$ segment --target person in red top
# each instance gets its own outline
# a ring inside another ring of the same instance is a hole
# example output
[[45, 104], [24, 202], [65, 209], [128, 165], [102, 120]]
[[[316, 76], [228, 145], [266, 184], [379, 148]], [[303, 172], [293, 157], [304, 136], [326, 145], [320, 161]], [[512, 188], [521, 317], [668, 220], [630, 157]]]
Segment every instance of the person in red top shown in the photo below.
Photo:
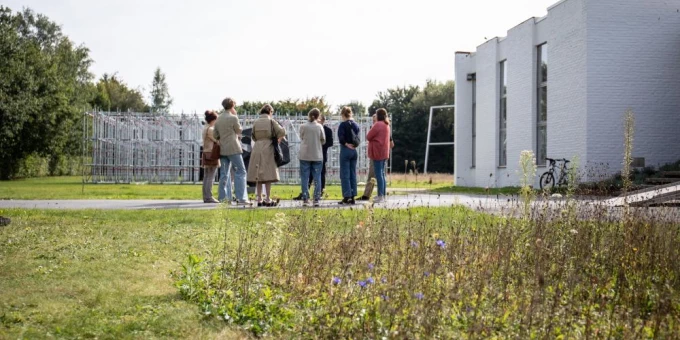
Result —
[[366, 137], [368, 143], [368, 156], [373, 162], [378, 189], [378, 196], [374, 199], [373, 203], [381, 203], [385, 201], [386, 191], [385, 164], [389, 157], [390, 141], [390, 137], [391, 133], [389, 124], [390, 124], [389, 120], [387, 117], [387, 111], [383, 108], [381, 108], [376, 111], [377, 122], [371, 128]]

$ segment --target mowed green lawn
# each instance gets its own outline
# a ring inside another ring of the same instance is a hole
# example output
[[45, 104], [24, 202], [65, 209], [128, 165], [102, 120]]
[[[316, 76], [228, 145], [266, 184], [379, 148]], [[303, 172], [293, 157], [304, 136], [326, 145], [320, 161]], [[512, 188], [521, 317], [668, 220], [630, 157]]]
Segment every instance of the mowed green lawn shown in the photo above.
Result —
[[[200, 184], [83, 184], [81, 177], [73, 176], [71, 177], [52, 177], [36, 178], [8, 181], [0, 181], [0, 199], [139, 199], [202, 200], [201, 192], [202, 188]], [[388, 191], [401, 192], [405, 189], [439, 190], [452, 184], [452, 176], [437, 175], [416, 177], [412, 175], [393, 175]], [[290, 199], [297, 196], [301, 190], [299, 185], [281, 185], [272, 186], [272, 196], [282, 199]], [[339, 185], [327, 185], [325, 199], [342, 199], [342, 193]], [[359, 186], [359, 196], [363, 193], [364, 186]], [[217, 184], [213, 188], [213, 192], [217, 197]]]
[[[165, 337], [184, 338], [238, 338], [240, 333], [225, 328], [223, 323], [203, 321], [196, 305], [181, 300], [169, 272], [177, 270], [188, 253], [207, 253], [225, 226], [223, 211], [184, 211], [174, 210], [152, 211], [68, 211], [0, 210], [0, 214], [12, 218], [12, 224], [0, 229], [0, 338], [46, 338], [55, 337], [78, 338], [151, 338]], [[229, 211], [229, 219], [266, 219], [270, 212], [260, 212], [246, 216], [243, 212]]]

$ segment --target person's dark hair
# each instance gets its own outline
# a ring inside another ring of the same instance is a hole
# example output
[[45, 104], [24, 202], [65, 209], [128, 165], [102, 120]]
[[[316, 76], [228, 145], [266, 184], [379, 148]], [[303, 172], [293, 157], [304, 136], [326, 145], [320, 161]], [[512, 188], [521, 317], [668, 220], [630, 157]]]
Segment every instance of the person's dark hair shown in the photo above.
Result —
[[316, 108], [314, 108], [308, 112], [308, 118], [309, 122], [317, 121], [320, 115], [320, 110]]
[[235, 107], [235, 102], [232, 98], [228, 97], [222, 101], [222, 105], [225, 110], [230, 110]]
[[260, 114], [265, 114], [272, 115], [274, 111], [273, 107], [269, 104], [265, 104], [262, 108], [261, 107]]
[[382, 108], [381, 108], [376, 111], [377, 119], [378, 121], [382, 121], [387, 125], [391, 124], [390, 123], [388, 116], [387, 118], [387, 113], [386, 109]]
[[211, 123], [212, 121], [216, 120], [218, 116], [217, 115], [214, 111], [207, 110], [206, 112], [205, 110], [205, 120], [207, 123]]

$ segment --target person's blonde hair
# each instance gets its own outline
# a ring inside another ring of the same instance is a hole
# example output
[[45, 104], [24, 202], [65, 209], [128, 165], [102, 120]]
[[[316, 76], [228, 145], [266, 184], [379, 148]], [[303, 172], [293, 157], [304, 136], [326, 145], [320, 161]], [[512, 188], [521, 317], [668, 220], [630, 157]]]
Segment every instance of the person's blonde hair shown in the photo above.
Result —
[[316, 108], [314, 108], [310, 110], [308, 114], [308, 118], [309, 122], [312, 122], [317, 121], [320, 115], [320, 110]]
[[228, 97], [222, 101], [222, 105], [224, 109], [228, 111], [229, 110], [235, 107], [235, 102], [232, 98]]
[[347, 106], [344, 106], [341, 111], [341, 116], [347, 119], [351, 118], [353, 114], [352, 111], [351, 107]]
[[272, 106], [270, 104], [266, 104], [261, 108], [260, 113], [261, 114], [266, 114], [270, 115], [273, 114], [274, 110]]

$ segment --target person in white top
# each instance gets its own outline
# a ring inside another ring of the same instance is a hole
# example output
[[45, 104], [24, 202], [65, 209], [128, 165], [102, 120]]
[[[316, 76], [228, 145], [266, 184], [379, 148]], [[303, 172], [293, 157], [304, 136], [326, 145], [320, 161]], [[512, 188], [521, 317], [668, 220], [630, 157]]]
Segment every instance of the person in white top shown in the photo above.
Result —
[[308, 122], [300, 127], [300, 135], [301, 141], [299, 153], [301, 184], [303, 204], [305, 206], [309, 205], [309, 186], [310, 170], [314, 181], [314, 206], [318, 208], [321, 195], [321, 170], [323, 162], [323, 154], [322, 147], [326, 141], [323, 127], [318, 121], [320, 114], [319, 109], [315, 108], [308, 113]]

